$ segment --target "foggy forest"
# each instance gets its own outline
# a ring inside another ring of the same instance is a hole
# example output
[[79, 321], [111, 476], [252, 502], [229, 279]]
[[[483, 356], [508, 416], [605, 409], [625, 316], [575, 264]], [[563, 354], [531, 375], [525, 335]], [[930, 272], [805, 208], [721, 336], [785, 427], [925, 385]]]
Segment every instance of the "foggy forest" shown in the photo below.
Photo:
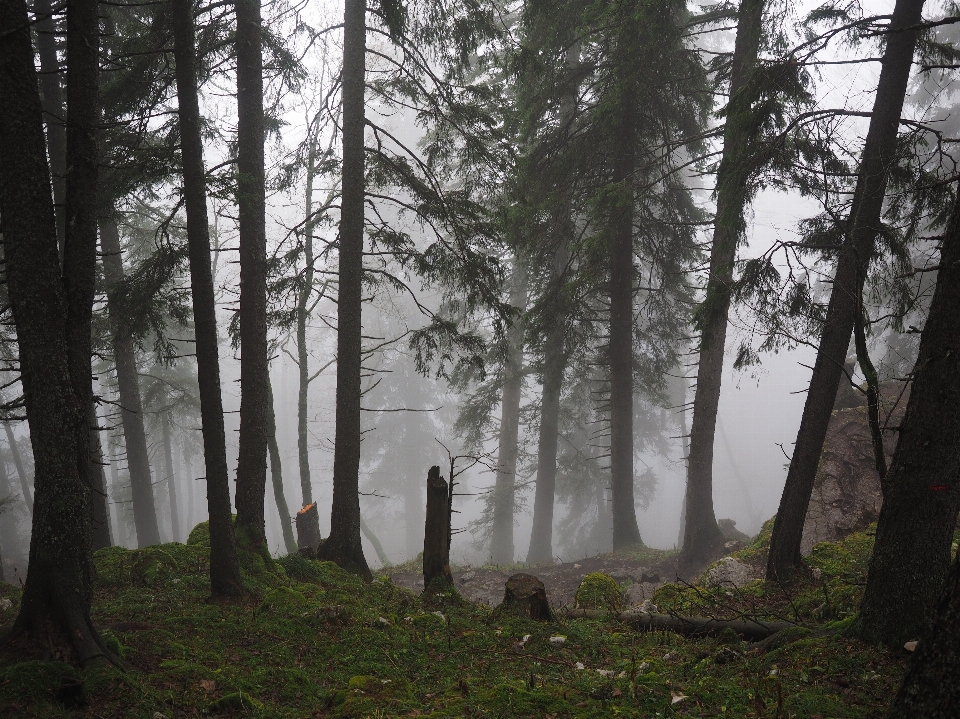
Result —
[[960, 3], [893, 0], [0, 0], [0, 716], [173, 719], [177, 717], [689, 717], [957, 719], [960, 698]]

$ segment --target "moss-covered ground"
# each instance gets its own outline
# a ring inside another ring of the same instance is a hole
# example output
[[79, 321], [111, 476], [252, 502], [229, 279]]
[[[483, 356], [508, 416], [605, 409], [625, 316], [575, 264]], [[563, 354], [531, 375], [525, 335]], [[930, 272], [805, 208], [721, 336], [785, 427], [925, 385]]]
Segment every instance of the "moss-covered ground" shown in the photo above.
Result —
[[[245, 600], [229, 604], [209, 604], [208, 555], [205, 546], [171, 544], [134, 551], [115, 548], [97, 552], [98, 583], [93, 619], [128, 665], [126, 672], [101, 663], [81, 672], [64, 662], [46, 662], [14, 652], [0, 653], [0, 717], [79, 717], [147, 719], [202, 716], [299, 717], [672, 717], [879, 717], [900, 680], [906, 656], [874, 648], [843, 635], [844, 620], [855, 608], [871, 541], [869, 534], [855, 535], [841, 545], [821, 545], [810, 559], [811, 570], [789, 587], [769, 587], [758, 581], [740, 589], [666, 586], [657, 595], [661, 611], [769, 616], [802, 622], [810, 628], [759, 648], [731, 636], [689, 639], [670, 633], [640, 633], [611, 619], [571, 619], [544, 624], [499, 616], [490, 609], [442, 596], [422, 598], [381, 578], [367, 585], [333, 565], [294, 556], [246, 569], [252, 592]], [[0, 613], [0, 621], [8, 628], [15, 615], [18, 590], [7, 585], [2, 592], [15, 606]]]

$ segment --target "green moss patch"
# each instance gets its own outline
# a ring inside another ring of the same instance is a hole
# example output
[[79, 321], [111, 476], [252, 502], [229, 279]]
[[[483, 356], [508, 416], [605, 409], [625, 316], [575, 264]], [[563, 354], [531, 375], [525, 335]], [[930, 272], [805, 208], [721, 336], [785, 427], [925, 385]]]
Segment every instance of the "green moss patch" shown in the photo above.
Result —
[[[98, 578], [92, 617], [110, 647], [125, 654], [126, 673], [100, 663], [81, 672], [65, 663], [19, 662], [11, 654], [0, 654], [0, 706], [25, 719], [67, 716], [242, 716], [290, 718], [315, 717], [622, 717], [693, 716], [864, 718], [881, 715], [900, 679], [905, 658], [843, 636], [872, 539], [867, 533], [834, 546], [819, 546], [808, 562], [810, 570], [789, 587], [771, 587], [759, 581], [737, 590], [667, 585], [656, 594], [663, 612], [790, 618], [798, 613], [810, 628], [793, 630], [760, 648], [731, 635], [695, 639], [662, 632], [637, 632], [613, 619], [557, 619], [553, 622], [532, 622], [459, 601], [439, 606], [382, 578], [367, 584], [332, 564], [294, 556], [275, 560], [281, 570], [263, 574], [263, 591], [235, 602], [209, 603], [208, 551], [202, 544], [164, 545], [143, 550], [103, 549], [96, 556]], [[620, 595], [612, 579], [598, 573], [582, 586], [582, 603], [605, 608]], [[825, 588], [831, 600], [830, 620], [814, 620]], [[84, 706], [68, 705], [70, 691]], [[2, 618], [9, 628], [13, 612]]]

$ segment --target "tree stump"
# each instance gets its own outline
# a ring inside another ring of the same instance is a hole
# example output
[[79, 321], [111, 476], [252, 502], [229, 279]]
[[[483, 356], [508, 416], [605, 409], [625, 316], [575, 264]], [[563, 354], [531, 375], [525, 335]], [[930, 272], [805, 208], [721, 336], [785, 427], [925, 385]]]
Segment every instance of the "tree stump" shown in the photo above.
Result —
[[546, 595], [544, 584], [536, 577], [528, 574], [520, 573], [512, 576], [506, 581], [504, 599], [496, 611], [508, 614], [540, 621], [552, 621], [553, 617]]
[[450, 497], [448, 484], [440, 474], [440, 466], [432, 466], [428, 472], [423, 564], [424, 587], [426, 591], [434, 580], [442, 579], [453, 586], [453, 579], [449, 564], [450, 535]]
[[314, 554], [322, 541], [319, 530], [319, 518], [317, 505], [315, 502], [300, 509], [295, 518], [298, 546], [298, 552], [306, 554]]

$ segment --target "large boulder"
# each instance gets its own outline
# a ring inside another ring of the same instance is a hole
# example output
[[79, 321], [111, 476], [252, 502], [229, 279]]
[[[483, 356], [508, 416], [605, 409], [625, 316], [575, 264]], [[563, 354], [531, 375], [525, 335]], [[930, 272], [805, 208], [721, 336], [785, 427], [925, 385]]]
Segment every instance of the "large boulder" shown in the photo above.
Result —
[[724, 557], [711, 567], [704, 576], [703, 583], [709, 586], [740, 587], [759, 577], [759, 573], [756, 568], [731, 557]]
[[[854, 532], [865, 529], [878, 518], [882, 500], [879, 475], [875, 466], [866, 406], [864, 400], [860, 405], [835, 410], [831, 417], [805, 522], [801, 545], [801, 553], [809, 556], [814, 544], [825, 541], [835, 542]], [[895, 427], [899, 425], [905, 412], [908, 394], [901, 382], [886, 382], [881, 385], [881, 419], [886, 426]], [[895, 431], [888, 431], [883, 434], [888, 465], [893, 454], [898, 436]]]

